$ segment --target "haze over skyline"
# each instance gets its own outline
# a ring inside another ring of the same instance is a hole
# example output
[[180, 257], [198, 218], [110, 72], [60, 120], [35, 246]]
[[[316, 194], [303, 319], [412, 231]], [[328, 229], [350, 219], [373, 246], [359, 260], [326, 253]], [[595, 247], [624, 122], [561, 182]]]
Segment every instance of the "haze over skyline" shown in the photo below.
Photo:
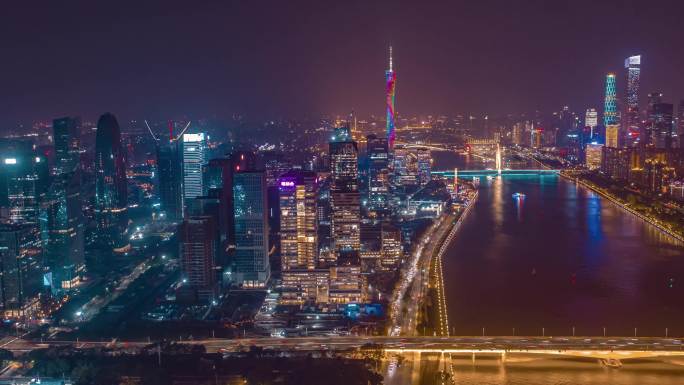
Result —
[[21, 123], [67, 115], [80, 115], [90, 118], [109, 110], [122, 119], [224, 116], [239, 113], [255, 118], [315, 117], [321, 114], [343, 114], [353, 109], [361, 115], [384, 115], [384, 71], [387, 67], [388, 45], [393, 44], [397, 79], [397, 112], [402, 115], [472, 113], [505, 114], [556, 110], [566, 104], [578, 112], [590, 106], [602, 111], [604, 75], [611, 71], [618, 73], [618, 96], [624, 92], [623, 59], [629, 55], [642, 54], [642, 82], [640, 102], [644, 106], [648, 92], [661, 91], [667, 100], [676, 104], [684, 97], [684, 51], [671, 49], [681, 45], [684, 28], [680, 23], [684, 5], [675, 1], [574, 1], [452, 2], [421, 4], [402, 2], [362, 2], [324, 3], [300, 1], [206, 2], [200, 5], [175, 1], [98, 3], [78, 1], [44, 3], [40, 8], [26, 4], [8, 4], [0, 33], [4, 36], [5, 58], [0, 65], [3, 74], [0, 109], [0, 122], [5, 130]]

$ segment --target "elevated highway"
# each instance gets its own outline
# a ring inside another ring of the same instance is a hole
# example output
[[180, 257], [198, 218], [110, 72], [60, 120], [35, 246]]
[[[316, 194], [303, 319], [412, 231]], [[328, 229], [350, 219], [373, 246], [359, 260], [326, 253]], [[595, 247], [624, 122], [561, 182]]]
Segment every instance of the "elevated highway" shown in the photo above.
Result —
[[[208, 352], [221, 352], [225, 353], [247, 351], [253, 346], [269, 351], [285, 352], [346, 351], [361, 349], [379, 350], [393, 354], [426, 353], [475, 354], [495, 354], [508, 355], [517, 354], [577, 357], [618, 360], [663, 357], [684, 357], [684, 345], [681, 338], [645, 337], [567, 337], [511, 336], [489, 337], [467, 336], [431, 337], [422, 336], [412, 337], [373, 336], [328, 336], [322, 337], [269, 338], [215, 339], [172, 341], [180, 343], [203, 345]], [[15, 338], [0, 344], [3, 348], [18, 354], [24, 353], [32, 350], [54, 346], [72, 346], [79, 349], [102, 347], [138, 349], [150, 345], [148, 341], [56, 341], [42, 342]]]

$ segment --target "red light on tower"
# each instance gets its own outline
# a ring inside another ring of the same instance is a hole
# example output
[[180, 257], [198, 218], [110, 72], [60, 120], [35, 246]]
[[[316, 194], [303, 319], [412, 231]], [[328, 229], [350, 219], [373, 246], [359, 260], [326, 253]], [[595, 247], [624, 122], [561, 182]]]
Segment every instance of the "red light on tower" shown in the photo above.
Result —
[[172, 140], [174, 139], [173, 134], [173, 121], [171, 120], [169, 120], [168, 123], [169, 136], [170, 140]]

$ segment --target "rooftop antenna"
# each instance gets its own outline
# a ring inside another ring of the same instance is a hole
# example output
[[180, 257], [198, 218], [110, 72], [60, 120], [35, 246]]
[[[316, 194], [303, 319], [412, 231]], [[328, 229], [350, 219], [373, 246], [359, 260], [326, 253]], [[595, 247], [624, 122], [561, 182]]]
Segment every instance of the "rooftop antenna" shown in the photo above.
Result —
[[169, 132], [169, 137], [171, 142], [172, 141], [174, 140], [173, 131], [173, 122], [172, 120], [168, 120], [167, 124]]

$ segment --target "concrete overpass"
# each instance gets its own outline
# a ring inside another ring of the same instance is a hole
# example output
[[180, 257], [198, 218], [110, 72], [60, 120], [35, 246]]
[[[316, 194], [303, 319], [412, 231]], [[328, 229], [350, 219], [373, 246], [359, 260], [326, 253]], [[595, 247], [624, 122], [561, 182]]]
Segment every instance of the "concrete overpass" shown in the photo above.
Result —
[[[327, 336], [322, 337], [270, 338], [212, 339], [173, 341], [179, 343], [203, 345], [208, 352], [221, 352], [225, 353], [247, 351], [253, 346], [269, 351], [295, 352], [334, 351], [342, 352], [363, 349], [379, 350], [394, 354], [441, 353], [473, 355], [485, 355], [490, 354], [501, 355], [502, 359], [508, 356], [519, 354], [545, 356], [579, 357], [609, 360], [620, 360], [646, 358], [684, 357], [684, 344], [682, 338], [644, 337], [574, 337], [510, 336], [490, 337], [468, 336], [432, 337], [420, 336], [416, 337], [364, 336]], [[71, 346], [81, 349], [101, 347], [138, 349], [150, 345], [148, 341], [53, 341], [43, 342], [14, 338], [0, 344], [4, 348], [18, 354], [24, 353], [32, 350], [54, 346]]]

